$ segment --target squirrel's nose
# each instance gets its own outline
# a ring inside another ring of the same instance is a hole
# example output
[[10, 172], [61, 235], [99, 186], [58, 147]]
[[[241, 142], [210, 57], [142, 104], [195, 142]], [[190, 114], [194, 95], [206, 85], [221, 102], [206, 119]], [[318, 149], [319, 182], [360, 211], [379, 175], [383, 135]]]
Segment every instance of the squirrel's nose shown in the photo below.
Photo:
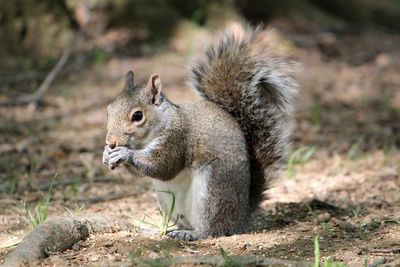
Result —
[[117, 141], [115, 137], [111, 135], [107, 135], [106, 140], [106, 144], [109, 145], [112, 149], [116, 147], [117, 143]]

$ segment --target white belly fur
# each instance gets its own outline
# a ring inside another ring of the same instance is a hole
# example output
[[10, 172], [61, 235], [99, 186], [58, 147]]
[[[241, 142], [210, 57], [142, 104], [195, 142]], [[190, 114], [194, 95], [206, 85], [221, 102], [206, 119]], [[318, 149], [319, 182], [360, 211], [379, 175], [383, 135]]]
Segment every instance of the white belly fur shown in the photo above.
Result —
[[[153, 184], [157, 194], [159, 204], [162, 210], [168, 214], [171, 208], [173, 196], [172, 198], [171, 192], [175, 197], [175, 207], [171, 217], [174, 221], [179, 216], [178, 223], [187, 229], [193, 229], [197, 227], [199, 222], [198, 217], [199, 213], [198, 210], [201, 204], [201, 199], [207, 195], [207, 180], [211, 170], [208, 168], [193, 171], [191, 168], [185, 168], [174, 178], [168, 181], [161, 181], [153, 178]], [[161, 191], [166, 191], [170, 193], [159, 192]]]

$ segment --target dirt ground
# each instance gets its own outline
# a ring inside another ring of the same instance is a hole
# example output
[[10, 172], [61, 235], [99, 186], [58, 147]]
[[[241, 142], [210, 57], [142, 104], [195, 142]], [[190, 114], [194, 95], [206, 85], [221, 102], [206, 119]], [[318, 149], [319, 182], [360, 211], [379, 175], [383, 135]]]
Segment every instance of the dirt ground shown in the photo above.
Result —
[[[270, 26], [272, 45], [278, 54], [289, 55], [298, 62], [298, 74], [302, 87], [293, 124], [293, 150], [287, 167], [267, 193], [269, 197], [262, 205], [262, 210], [254, 216], [253, 230], [246, 234], [189, 242], [172, 240], [162, 236], [125, 232], [97, 235], [76, 244], [70, 250], [50, 256], [39, 264], [53, 266], [76, 265], [108, 266], [146, 264], [145, 259], [180, 256], [220, 255], [221, 246], [229, 255], [254, 255], [267, 258], [312, 262], [314, 257], [314, 238], [319, 235], [322, 259], [332, 258], [349, 266], [360, 266], [382, 260], [394, 267], [400, 264], [400, 35], [371, 29], [354, 32], [338, 31], [300, 31], [292, 25], [286, 25], [278, 20]], [[26, 220], [25, 204], [32, 208], [46, 196], [51, 181], [55, 176], [47, 216], [78, 214], [97, 214], [141, 220], [146, 215], [150, 221], [160, 221], [155, 195], [149, 180], [134, 179], [121, 168], [111, 172], [101, 162], [106, 130], [106, 106], [122, 89], [123, 75], [132, 68], [139, 80], [145, 82], [152, 73], [159, 73], [167, 95], [176, 103], [191, 101], [195, 98], [185, 84], [185, 64], [195, 55], [210, 34], [204, 30], [196, 29], [190, 42], [178, 35], [166, 48], [137, 57], [113, 56], [93, 66], [63, 76], [55, 82], [45, 99], [45, 106], [31, 107], [0, 108], [0, 145], [0, 262], [31, 229]]]

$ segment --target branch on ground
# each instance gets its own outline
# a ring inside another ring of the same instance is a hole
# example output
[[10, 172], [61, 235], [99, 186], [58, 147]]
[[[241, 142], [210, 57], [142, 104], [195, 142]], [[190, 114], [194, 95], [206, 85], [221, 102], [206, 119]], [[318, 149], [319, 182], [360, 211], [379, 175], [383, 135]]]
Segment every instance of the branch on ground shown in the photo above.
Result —
[[116, 192], [114, 193], [113, 193], [101, 196], [97, 196], [88, 198], [78, 198], [77, 201], [78, 202], [86, 204], [95, 204], [97, 203], [111, 201], [124, 198], [135, 196], [139, 195], [138, 194], [137, 192]]
[[20, 266], [20, 264], [28, 264], [47, 257], [52, 254], [58, 252], [62, 252], [72, 247], [77, 242], [86, 239], [90, 234], [109, 233], [120, 231], [135, 231], [136, 227], [131, 223], [125, 220], [118, 220], [101, 216], [87, 216], [85, 217], [57, 217], [50, 219], [36, 228], [24, 238], [21, 242], [5, 259], [4, 266]]
[[72, 50], [72, 45], [69, 45], [64, 51], [57, 63], [54, 67], [49, 73], [44, 80], [37, 90], [32, 94], [15, 98], [15, 99], [8, 100], [0, 102], [0, 106], [11, 106], [26, 105], [32, 103], [37, 104], [41, 100], [43, 96], [49, 88], [51, 84], [62, 69], [67, 62], [71, 54]]

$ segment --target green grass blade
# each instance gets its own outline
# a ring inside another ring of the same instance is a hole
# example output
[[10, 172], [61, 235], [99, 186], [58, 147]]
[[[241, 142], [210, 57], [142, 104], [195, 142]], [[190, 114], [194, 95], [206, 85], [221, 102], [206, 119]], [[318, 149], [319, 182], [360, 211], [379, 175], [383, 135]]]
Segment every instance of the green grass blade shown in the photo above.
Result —
[[314, 240], [314, 265], [312, 266], [317, 267], [321, 266], [320, 265], [320, 251], [319, 240], [319, 236], [317, 235]]

